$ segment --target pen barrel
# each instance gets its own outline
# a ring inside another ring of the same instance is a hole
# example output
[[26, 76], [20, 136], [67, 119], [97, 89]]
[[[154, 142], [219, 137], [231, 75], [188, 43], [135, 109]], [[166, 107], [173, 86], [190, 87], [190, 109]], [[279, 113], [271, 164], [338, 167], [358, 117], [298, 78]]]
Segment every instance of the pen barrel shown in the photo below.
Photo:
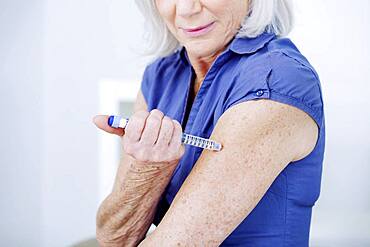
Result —
[[222, 145], [221, 144], [209, 139], [204, 138], [197, 136], [192, 135], [184, 133], [182, 135], [182, 139], [181, 141], [182, 143], [194, 146], [215, 151], [220, 151], [222, 147]]
[[[185, 144], [215, 151], [220, 151], [222, 147], [222, 145], [212, 140], [184, 133], [182, 133], [181, 141], [184, 145]], [[119, 116], [110, 116], [108, 119], [108, 125], [114, 128], [126, 128], [127, 125], [129, 120], [128, 118], [124, 118]]]
[[127, 126], [129, 119], [120, 117], [121, 116], [110, 116], [108, 119], [108, 125], [114, 128], [125, 128]]

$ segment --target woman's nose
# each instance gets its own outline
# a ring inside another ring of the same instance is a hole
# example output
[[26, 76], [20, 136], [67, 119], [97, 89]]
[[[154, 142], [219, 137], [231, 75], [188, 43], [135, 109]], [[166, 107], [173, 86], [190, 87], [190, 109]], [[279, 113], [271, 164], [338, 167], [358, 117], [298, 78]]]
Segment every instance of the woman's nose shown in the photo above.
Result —
[[200, 12], [202, 7], [200, 1], [201, 0], [178, 0], [176, 6], [177, 15], [184, 17], [188, 17], [196, 14]]

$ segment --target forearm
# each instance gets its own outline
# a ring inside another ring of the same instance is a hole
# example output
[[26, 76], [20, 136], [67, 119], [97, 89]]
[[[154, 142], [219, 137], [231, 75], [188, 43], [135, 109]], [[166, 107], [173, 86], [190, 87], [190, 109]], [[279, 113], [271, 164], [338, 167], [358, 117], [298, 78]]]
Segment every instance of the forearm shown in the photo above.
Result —
[[153, 219], [156, 207], [161, 196], [170, 179], [175, 166], [173, 163], [158, 163], [146, 164], [136, 161], [127, 155], [121, 161], [116, 177], [115, 183], [112, 192], [103, 202], [99, 208], [97, 216], [97, 238], [101, 246], [137, 246], [139, 241], [143, 238], [149, 227]]

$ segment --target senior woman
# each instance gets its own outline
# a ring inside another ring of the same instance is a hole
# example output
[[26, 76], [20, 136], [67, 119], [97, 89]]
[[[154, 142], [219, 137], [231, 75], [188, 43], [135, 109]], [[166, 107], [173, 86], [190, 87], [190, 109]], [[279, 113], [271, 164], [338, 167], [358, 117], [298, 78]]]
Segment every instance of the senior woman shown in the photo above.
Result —
[[[99, 207], [97, 218], [97, 240], [103, 246], [308, 246], [312, 208], [319, 195], [325, 140], [325, 124], [320, 82], [314, 69], [286, 35], [292, 27], [292, 8], [289, 0], [137, 0], [138, 4], [152, 28], [152, 49], [158, 57], [146, 67], [135, 105], [134, 113], [125, 131], [110, 128], [106, 123], [108, 116], [100, 115], [94, 118], [95, 125], [106, 131], [122, 136], [122, 147], [123, 153], [113, 190]], [[223, 143], [223, 148], [219, 153], [181, 144], [181, 134], [183, 132], [212, 139]], [[150, 234], [145, 234], [153, 222], [158, 227]]]

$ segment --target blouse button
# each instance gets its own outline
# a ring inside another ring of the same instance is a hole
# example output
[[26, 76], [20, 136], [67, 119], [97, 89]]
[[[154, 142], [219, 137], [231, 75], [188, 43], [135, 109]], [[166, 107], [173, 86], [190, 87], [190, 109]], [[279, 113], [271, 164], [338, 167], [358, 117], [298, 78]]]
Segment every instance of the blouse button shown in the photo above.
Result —
[[261, 96], [265, 93], [264, 92], [263, 90], [259, 90], [256, 92], [256, 96], [260, 97]]

